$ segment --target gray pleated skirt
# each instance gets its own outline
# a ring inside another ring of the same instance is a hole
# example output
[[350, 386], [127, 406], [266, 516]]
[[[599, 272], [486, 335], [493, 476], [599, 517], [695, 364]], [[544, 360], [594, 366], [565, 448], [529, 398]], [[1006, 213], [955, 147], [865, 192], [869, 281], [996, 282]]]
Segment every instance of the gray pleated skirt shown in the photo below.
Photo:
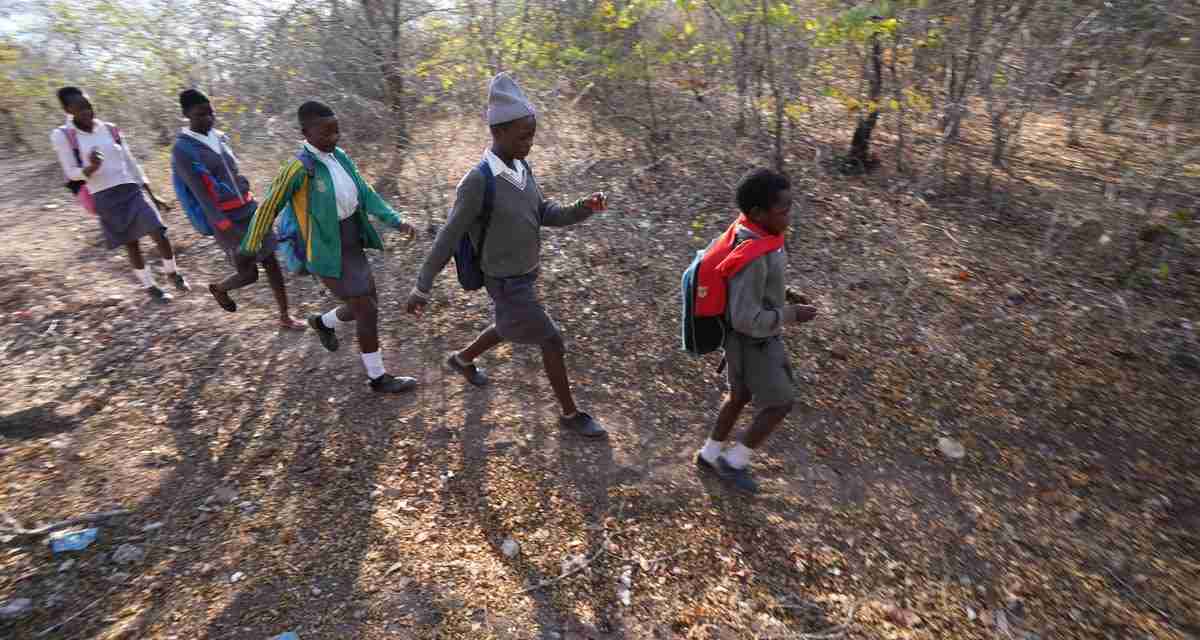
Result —
[[138, 240], [143, 237], [166, 229], [157, 210], [146, 197], [140, 185], [127, 183], [92, 193], [95, 209], [108, 249], [113, 249]]

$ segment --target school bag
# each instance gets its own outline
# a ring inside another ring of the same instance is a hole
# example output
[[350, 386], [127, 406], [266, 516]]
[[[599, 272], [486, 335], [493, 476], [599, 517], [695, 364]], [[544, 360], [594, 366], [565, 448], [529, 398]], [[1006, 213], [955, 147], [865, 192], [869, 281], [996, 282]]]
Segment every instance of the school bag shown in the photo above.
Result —
[[691, 264], [684, 270], [681, 281], [682, 297], [681, 330], [683, 350], [695, 355], [707, 354], [723, 347], [726, 335], [729, 330], [725, 318], [729, 279], [752, 261], [783, 246], [784, 237], [765, 235], [758, 238], [741, 241], [736, 237], [739, 227], [753, 224], [743, 215], [703, 250], [697, 252]]
[[[306, 265], [307, 261], [306, 245], [300, 229], [299, 222], [291, 205], [289, 203], [281, 212], [278, 218], [276, 233], [278, 242], [276, 253], [278, 257], [289, 272], [300, 275], [308, 273]], [[299, 189], [307, 190], [310, 179], [315, 175], [315, 166], [316, 158], [302, 149], [296, 156], [306, 170]]]
[[[87, 187], [86, 180], [70, 180], [65, 183], [65, 187], [75, 195], [84, 209], [95, 216], [94, 202], [91, 194]], [[78, 166], [82, 169], [84, 165], [81, 154], [78, 140], [77, 131], [74, 127], [64, 125], [58, 128], [64, 133]], [[106, 123], [106, 127], [111, 137], [116, 144], [122, 144], [120, 130], [114, 125]]]
[[484, 158], [477, 167], [485, 179], [485, 188], [480, 216], [482, 227], [479, 248], [475, 247], [471, 241], [469, 233], [464, 232], [460, 238], [454, 256], [457, 279], [465, 291], [474, 291], [484, 287], [485, 277], [481, 266], [483, 251], [494, 203], [495, 179], [488, 161]]

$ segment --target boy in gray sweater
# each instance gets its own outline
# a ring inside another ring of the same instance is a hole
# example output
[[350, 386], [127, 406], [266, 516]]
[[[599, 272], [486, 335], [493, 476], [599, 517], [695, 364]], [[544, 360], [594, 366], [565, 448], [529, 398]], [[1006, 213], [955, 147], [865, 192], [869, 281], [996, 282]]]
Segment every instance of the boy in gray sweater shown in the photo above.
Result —
[[[739, 489], [752, 493], [757, 492], [757, 484], [748, 472], [751, 453], [761, 446], [792, 410], [795, 395], [794, 377], [787, 350], [781, 336], [785, 326], [811, 321], [817, 310], [808, 303], [788, 305], [785, 286], [787, 258], [784, 248], [780, 247], [747, 263], [729, 279], [726, 307], [726, 326], [731, 328], [726, 335], [724, 346], [728, 370], [729, 395], [725, 399], [710, 437], [696, 456], [696, 463], [701, 469], [713, 471]], [[788, 178], [769, 169], [757, 169], [744, 176], [737, 186], [736, 201], [742, 213], [736, 235], [739, 242], [751, 242], [767, 236], [784, 236], [789, 225], [792, 197]], [[753, 398], [759, 411], [739, 442], [727, 447], [726, 442], [742, 411]]]
[[449, 356], [447, 364], [476, 387], [489, 383], [486, 374], [473, 363], [476, 358], [505, 341], [540, 345], [545, 370], [562, 410], [559, 426], [590, 438], [606, 437], [606, 432], [591, 416], [577, 409], [571, 392], [565, 364], [565, 343], [558, 327], [539, 302], [535, 286], [540, 264], [540, 228], [566, 226], [584, 221], [595, 212], [605, 210], [605, 196], [599, 192], [565, 207], [544, 197], [525, 160], [532, 146], [537, 124], [534, 109], [524, 93], [506, 73], [500, 73], [491, 81], [487, 117], [494, 142], [484, 158], [494, 178], [494, 191], [489, 225], [483, 229], [482, 208], [487, 179], [478, 166], [472, 169], [458, 184], [455, 204], [422, 267], [406, 305], [408, 312], [419, 316], [430, 299], [434, 278], [443, 270], [463, 235], [467, 233], [480, 256], [486, 289], [494, 304], [494, 321], [470, 346]]

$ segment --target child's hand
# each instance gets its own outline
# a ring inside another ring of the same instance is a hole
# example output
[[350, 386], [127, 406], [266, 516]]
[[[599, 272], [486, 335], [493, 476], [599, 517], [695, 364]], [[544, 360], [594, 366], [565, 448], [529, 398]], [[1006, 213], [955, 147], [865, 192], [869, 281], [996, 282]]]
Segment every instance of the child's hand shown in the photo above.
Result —
[[582, 205], [594, 212], [598, 212], [606, 210], [607, 206], [607, 200], [606, 195], [602, 192], [595, 192], [583, 200]]
[[104, 154], [98, 149], [93, 149], [88, 157], [89, 163], [87, 167], [85, 167], [83, 171], [86, 176], [89, 176], [99, 170], [104, 160]]
[[817, 312], [816, 307], [802, 304], [797, 304], [789, 307], [797, 323], [803, 323], [811, 321], [815, 316]]
[[151, 199], [153, 203], [160, 212], [166, 212], [171, 210], [171, 205], [162, 200], [156, 196], [151, 195]]
[[423, 315], [424, 309], [428, 304], [428, 299], [419, 295], [414, 290], [409, 296], [406, 302], [405, 307], [406, 312], [419, 317]]
[[406, 222], [402, 222], [394, 227], [397, 231], [406, 236], [409, 241], [414, 240], [416, 235], [416, 228]]
[[802, 305], [811, 305], [810, 299], [789, 287], [785, 291], [785, 298], [788, 303]]

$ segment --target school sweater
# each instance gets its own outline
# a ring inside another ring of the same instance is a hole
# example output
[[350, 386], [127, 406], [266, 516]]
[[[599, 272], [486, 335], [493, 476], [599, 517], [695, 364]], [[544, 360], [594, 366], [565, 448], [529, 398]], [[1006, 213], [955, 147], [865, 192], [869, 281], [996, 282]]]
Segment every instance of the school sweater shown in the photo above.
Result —
[[[781, 248], [757, 258], [749, 263], [728, 281], [726, 319], [734, 331], [753, 338], [768, 338], [782, 334], [784, 326], [795, 321], [797, 316], [789, 307], [785, 298], [787, 257], [785, 249]], [[743, 241], [760, 236], [745, 228], [740, 226], [736, 236]]]
[[[306, 245], [307, 269], [318, 276], [340, 278], [342, 274], [341, 233], [339, 210], [334, 180], [328, 167], [303, 146], [293, 160], [283, 167], [272, 183], [266, 196], [259, 206], [243, 239], [240, 251], [246, 255], [255, 255], [261, 247], [264, 238], [271, 231], [275, 218], [286, 207], [290, 205], [296, 217], [302, 240]], [[368, 219], [368, 214], [393, 227], [398, 227], [403, 219], [362, 178], [353, 162], [339, 146], [333, 153], [335, 159], [351, 178], [357, 187], [358, 204], [353, 214], [358, 220], [364, 248], [381, 250], [383, 245], [381, 238]]]
[[209, 141], [200, 139], [192, 132], [180, 131], [172, 148], [172, 170], [182, 181], [201, 208], [209, 224], [215, 227], [224, 220], [242, 220], [250, 214], [250, 209], [245, 206], [254, 200], [249, 182], [239, 171], [238, 161], [229, 146], [227, 137], [215, 130], [209, 133], [217, 142], [219, 152], [210, 145]]
[[[538, 268], [540, 260], [540, 228], [569, 226], [585, 220], [593, 214], [580, 200], [566, 207], [545, 198], [530, 170], [525, 177], [523, 190], [512, 182], [497, 175], [491, 217], [483, 248], [481, 267], [485, 274], [494, 278], [514, 277], [529, 274]], [[431, 293], [434, 279], [451, 258], [463, 233], [467, 233], [477, 248], [482, 236], [481, 212], [486, 180], [479, 168], [474, 166], [457, 186], [456, 199], [446, 224], [439, 232], [418, 276], [417, 289], [424, 293]]]

